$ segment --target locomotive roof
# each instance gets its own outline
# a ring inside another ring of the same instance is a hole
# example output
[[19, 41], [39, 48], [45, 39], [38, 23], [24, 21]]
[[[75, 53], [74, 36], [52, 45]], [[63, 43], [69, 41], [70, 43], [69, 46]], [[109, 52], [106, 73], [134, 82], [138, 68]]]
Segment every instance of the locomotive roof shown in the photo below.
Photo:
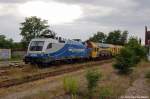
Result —
[[[57, 43], [59, 43], [59, 40], [58, 39], [48, 38], [34, 38], [36, 39], [32, 39], [32, 41], [51, 41]], [[67, 43], [75, 44], [79, 45], [77, 44], [82, 44], [82, 42], [73, 40], [64, 40], [68, 42]], [[63, 43], [65, 43], [64, 41]]]
[[50, 38], [34, 38], [36, 39], [32, 39], [32, 41], [52, 41], [56, 43], [58, 43], [58, 40]]

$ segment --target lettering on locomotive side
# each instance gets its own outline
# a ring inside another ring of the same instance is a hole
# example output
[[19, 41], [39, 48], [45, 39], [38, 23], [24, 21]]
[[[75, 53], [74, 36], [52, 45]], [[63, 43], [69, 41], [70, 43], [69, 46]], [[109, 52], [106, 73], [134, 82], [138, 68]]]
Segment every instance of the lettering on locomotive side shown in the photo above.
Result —
[[79, 48], [81, 49], [75, 48], [69, 48], [68, 50], [71, 52], [74, 52], [78, 53], [86, 51], [84, 50], [86, 49], [83, 49]]

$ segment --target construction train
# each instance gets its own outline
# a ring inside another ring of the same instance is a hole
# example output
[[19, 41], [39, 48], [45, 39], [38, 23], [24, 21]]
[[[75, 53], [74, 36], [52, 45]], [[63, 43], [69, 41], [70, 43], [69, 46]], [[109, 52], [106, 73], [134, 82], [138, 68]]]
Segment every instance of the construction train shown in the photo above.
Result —
[[119, 53], [122, 46], [112, 45], [113, 44], [95, 43], [90, 41], [82, 42], [79, 40], [69, 40], [58, 38], [35, 38], [37, 39], [32, 39], [28, 47], [28, 50], [26, 56], [24, 57], [24, 61], [27, 65], [28, 63], [32, 64], [43, 65], [51, 63], [57, 61], [62, 61], [67, 60], [67, 61], [71, 60], [90, 59], [94, 59], [106, 57], [110, 57], [118, 54]]

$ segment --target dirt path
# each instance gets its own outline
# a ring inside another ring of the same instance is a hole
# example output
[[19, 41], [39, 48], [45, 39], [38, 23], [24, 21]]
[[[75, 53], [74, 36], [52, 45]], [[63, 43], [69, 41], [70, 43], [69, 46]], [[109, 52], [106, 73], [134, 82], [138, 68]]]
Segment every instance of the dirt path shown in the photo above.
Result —
[[140, 99], [143, 97], [140, 96], [146, 97], [143, 99], [150, 99], [150, 89], [148, 83], [146, 81], [146, 77], [145, 79], [144, 74], [145, 73], [141, 74], [139, 78], [133, 82], [132, 86], [128, 88], [124, 96], [128, 96], [131, 98], [126, 98], [128, 99], [132, 98], [129, 96], [135, 97], [142, 97]]

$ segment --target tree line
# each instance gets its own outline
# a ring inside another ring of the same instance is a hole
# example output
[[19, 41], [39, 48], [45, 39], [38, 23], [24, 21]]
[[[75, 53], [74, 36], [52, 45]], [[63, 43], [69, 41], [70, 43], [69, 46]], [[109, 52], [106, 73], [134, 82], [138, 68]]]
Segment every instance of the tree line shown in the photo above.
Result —
[[14, 42], [12, 39], [8, 39], [5, 35], [0, 35], [0, 48], [5, 49], [22, 49], [23, 47], [22, 43], [18, 42]]
[[97, 33], [92, 36], [94, 37], [90, 37], [89, 40], [95, 42], [101, 43], [105, 43], [119, 45], [125, 45], [123, 44], [127, 43], [128, 33], [129, 32], [125, 30], [125, 31], [118, 30], [114, 30], [114, 31], [109, 32], [107, 36], [105, 33], [101, 32], [97, 32]]

